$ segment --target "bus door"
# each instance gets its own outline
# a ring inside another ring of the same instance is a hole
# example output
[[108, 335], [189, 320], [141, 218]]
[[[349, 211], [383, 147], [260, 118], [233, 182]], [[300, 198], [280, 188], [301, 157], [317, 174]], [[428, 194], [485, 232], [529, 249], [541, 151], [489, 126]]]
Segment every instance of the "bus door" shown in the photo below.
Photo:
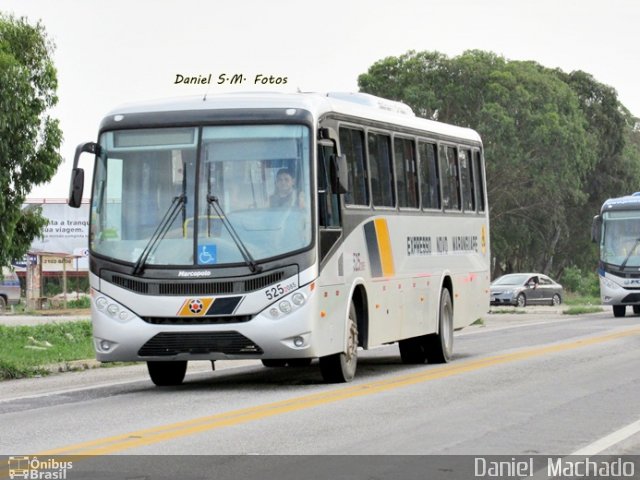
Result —
[[321, 140], [318, 146], [318, 206], [320, 246], [320, 257], [322, 261], [342, 234], [342, 227], [340, 211], [339, 196], [338, 192], [334, 192], [331, 180], [331, 164], [337, 154], [334, 142], [329, 140]]

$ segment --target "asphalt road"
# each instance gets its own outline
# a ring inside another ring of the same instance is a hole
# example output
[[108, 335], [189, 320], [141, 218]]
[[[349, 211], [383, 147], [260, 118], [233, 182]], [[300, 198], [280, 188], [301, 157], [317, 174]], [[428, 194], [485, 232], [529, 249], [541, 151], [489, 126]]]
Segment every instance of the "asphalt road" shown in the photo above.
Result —
[[640, 454], [640, 354], [640, 317], [614, 318], [610, 312], [568, 317], [548, 308], [525, 314], [488, 314], [484, 326], [473, 326], [456, 334], [453, 361], [447, 365], [401, 365], [396, 344], [362, 353], [356, 379], [348, 385], [323, 385], [317, 364], [305, 368], [267, 369], [257, 362], [218, 362], [214, 373], [206, 361], [192, 364], [184, 386], [160, 389], [151, 384], [142, 365], [108, 368], [0, 383], [0, 455], [74, 454], [276, 455], [499, 455]]

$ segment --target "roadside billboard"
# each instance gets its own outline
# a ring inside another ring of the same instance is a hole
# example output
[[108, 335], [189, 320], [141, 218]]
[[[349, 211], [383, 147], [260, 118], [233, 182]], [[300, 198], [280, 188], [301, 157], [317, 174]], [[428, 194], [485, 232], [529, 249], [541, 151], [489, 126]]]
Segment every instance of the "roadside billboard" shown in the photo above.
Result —
[[[30, 248], [30, 253], [66, 254], [75, 257], [65, 259], [47, 255], [42, 257], [42, 269], [46, 272], [62, 272], [65, 267], [67, 271], [88, 271], [89, 203], [85, 202], [77, 209], [68, 206], [66, 200], [60, 199], [28, 199], [22, 208], [41, 207], [43, 216], [48, 219], [49, 223], [43, 230], [43, 236], [34, 239]], [[26, 259], [15, 265], [19, 268], [26, 268]]]

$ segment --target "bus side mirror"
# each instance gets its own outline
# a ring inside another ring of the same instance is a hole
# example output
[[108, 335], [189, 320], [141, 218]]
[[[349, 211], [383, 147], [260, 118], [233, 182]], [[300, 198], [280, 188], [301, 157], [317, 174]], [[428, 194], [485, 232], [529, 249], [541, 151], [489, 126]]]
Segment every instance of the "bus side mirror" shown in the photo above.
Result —
[[72, 171], [70, 186], [68, 205], [74, 208], [79, 208], [81, 205], [82, 198], [84, 186], [84, 170], [81, 168], [74, 168]]
[[597, 243], [601, 242], [600, 241], [601, 235], [602, 221], [602, 217], [599, 215], [595, 215], [592, 222], [591, 234], [591, 238], [592, 242]]
[[346, 155], [342, 154], [340, 155], [332, 155], [330, 163], [330, 175], [332, 190], [334, 194], [343, 194], [348, 192], [348, 181], [347, 162]]
[[84, 170], [78, 166], [80, 155], [84, 152], [92, 153], [98, 155], [100, 149], [99, 145], [93, 142], [86, 142], [77, 146], [74, 157], [74, 162], [70, 181], [70, 185], [68, 203], [69, 207], [78, 208], [82, 205], [81, 204], [84, 187]]

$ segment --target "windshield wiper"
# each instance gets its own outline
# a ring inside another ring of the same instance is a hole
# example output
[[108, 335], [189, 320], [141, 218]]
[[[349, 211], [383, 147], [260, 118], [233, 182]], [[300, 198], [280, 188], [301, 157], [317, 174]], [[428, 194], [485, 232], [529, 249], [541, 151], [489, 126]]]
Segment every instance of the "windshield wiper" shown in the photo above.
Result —
[[257, 273], [263, 269], [257, 264], [244, 243], [232, 225], [227, 218], [219, 203], [218, 197], [214, 195], [208, 194], [207, 199], [208, 204], [212, 206], [217, 216], [218, 216], [229, 233], [232, 239], [243, 257], [245, 262], [253, 273]]
[[623, 271], [625, 268], [627, 263], [631, 256], [635, 251], [637, 247], [640, 243], [640, 238], [637, 238], [633, 246], [630, 250], [628, 254], [622, 263], [621, 262], [620, 269]]
[[160, 240], [164, 237], [175, 220], [179, 212], [183, 209], [186, 202], [186, 195], [182, 194], [173, 198], [172, 202], [155, 231], [154, 232], [147, 243], [143, 251], [136, 262], [133, 269], [133, 275], [136, 275], [141, 272], [148, 258], [155, 250]]

